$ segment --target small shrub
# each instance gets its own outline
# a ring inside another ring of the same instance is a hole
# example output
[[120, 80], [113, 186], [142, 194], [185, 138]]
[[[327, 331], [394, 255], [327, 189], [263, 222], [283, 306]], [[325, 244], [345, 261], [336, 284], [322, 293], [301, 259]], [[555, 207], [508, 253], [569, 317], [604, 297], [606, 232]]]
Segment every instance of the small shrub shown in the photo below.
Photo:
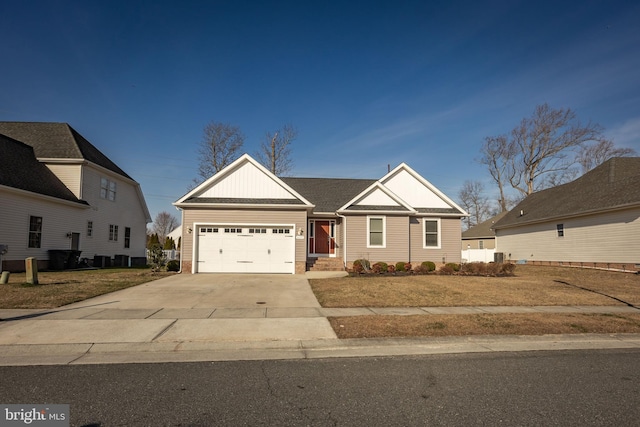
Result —
[[501, 269], [501, 273], [506, 276], [513, 276], [516, 268], [516, 265], [511, 263], [503, 263]]
[[421, 267], [425, 268], [427, 272], [434, 271], [435, 271], [436, 267], [435, 263], [431, 261], [424, 261], [421, 265]]
[[460, 269], [460, 264], [454, 263], [446, 263], [445, 265], [450, 267], [454, 272], [458, 272]]
[[455, 270], [448, 263], [440, 267], [440, 268], [438, 271], [439, 274], [446, 275], [450, 275], [454, 274]]
[[167, 271], [172, 271], [176, 272], [179, 271], [179, 266], [180, 268], [179, 262], [176, 260], [170, 260], [167, 264], [166, 269], [167, 267]]
[[412, 269], [412, 264], [409, 262], [408, 261], [405, 265], [405, 271], [410, 272], [412, 272], [413, 268]]
[[396, 270], [395, 265], [391, 264], [390, 263], [387, 267], [387, 272], [390, 273], [395, 273]]
[[160, 271], [162, 267], [166, 266], [166, 256], [161, 246], [159, 245], [155, 245], [149, 250], [147, 258], [153, 272]]
[[397, 262], [395, 265], [395, 270], [398, 272], [404, 272], [405, 270], [406, 263], [404, 262]]
[[426, 274], [428, 273], [428, 269], [423, 264], [417, 265], [413, 271], [414, 272], [418, 274]]
[[368, 260], [364, 259], [358, 259], [353, 262], [353, 271], [357, 273], [362, 273], [362, 272], [370, 270], [370, 263]]
[[372, 270], [375, 274], [385, 273], [387, 272], [388, 265], [384, 262], [377, 262], [371, 266]]

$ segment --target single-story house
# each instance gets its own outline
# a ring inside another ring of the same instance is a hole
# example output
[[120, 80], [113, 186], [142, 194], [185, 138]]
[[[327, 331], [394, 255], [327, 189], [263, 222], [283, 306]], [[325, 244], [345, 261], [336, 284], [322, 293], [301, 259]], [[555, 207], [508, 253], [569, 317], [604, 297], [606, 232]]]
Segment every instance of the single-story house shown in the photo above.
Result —
[[0, 245], [8, 246], [8, 251], [2, 257], [2, 269], [9, 271], [24, 271], [26, 257], [36, 257], [40, 269], [72, 267], [78, 256], [92, 260], [96, 257], [103, 265], [110, 264], [112, 259], [122, 264], [131, 262], [146, 263], [146, 225], [151, 219], [139, 184], [69, 125], [65, 123], [0, 122]]
[[546, 264], [614, 268], [633, 270], [640, 262], [640, 157], [621, 157], [610, 159], [572, 182], [531, 194], [494, 225], [497, 242], [497, 251], [503, 252], [505, 259], [536, 264]]
[[349, 269], [356, 259], [366, 259], [372, 262], [460, 262], [461, 218], [468, 215], [463, 209], [407, 165], [403, 163], [379, 179], [350, 179], [277, 177], [250, 156], [245, 154], [182, 197], [173, 204], [182, 211], [181, 271], [191, 273], [215, 272], [304, 273], [308, 268]]
[[495, 249], [495, 232], [492, 227], [499, 220], [506, 215], [507, 212], [502, 212], [485, 221], [470, 228], [463, 232], [462, 233], [461, 250], [475, 249]]

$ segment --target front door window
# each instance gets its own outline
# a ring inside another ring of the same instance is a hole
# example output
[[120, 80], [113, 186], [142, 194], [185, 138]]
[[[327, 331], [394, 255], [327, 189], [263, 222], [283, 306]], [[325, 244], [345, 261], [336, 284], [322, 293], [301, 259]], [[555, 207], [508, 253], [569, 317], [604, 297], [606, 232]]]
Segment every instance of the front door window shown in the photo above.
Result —
[[315, 221], [311, 221], [309, 229], [310, 229], [310, 234], [309, 238], [310, 242], [310, 253], [321, 255], [335, 254], [335, 221], [321, 221], [317, 220]]

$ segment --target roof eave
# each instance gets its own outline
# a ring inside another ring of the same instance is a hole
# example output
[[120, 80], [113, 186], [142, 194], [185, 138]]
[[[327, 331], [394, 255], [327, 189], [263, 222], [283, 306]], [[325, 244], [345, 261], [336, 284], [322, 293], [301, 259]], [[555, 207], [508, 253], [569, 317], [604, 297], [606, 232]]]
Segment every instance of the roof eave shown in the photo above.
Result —
[[75, 201], [63, 199], [56, 197], [47, 195], [25, 190], [3, 185], [0, 184], [0, 189], [4, 190], [25, 196], [40, 198], [50, 201], [74, 207], [83, 209], [87, 209], [91, 207], [87, 202], [79, 201]]

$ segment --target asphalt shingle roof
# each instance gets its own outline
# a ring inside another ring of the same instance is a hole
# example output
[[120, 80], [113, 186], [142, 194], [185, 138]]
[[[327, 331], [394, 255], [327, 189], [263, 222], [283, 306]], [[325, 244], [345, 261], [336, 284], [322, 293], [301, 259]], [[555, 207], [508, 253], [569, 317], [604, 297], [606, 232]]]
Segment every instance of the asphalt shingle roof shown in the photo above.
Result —
[[64, 123], [18, 122], [0, 122], [0, 133], [31, 146], [37, 158], [83, 159], [103, 167], [127, 178], [133, 179], [68, 124]]
[[522, 224], [578, 215], [626, 206], [640, 206], [640, 157], [619, 157], [610, 159], [572, 182], [531, 194], [494, 225], [495, 229], [505, 228]]
[[475, 226], [470, 228], [462, 233], [462, 239], [492, 238], [495, 238], [495, 232], [492, 228], [496, 222], [505, 216], [508, 212], [503, 212]]
[[78, 199], [45, 165], [39, 162], [36, 158], [32, 147], [8, 137], [0, 134], [0, 158], [2, 162], [0, 169], [0, 184], [9, 187], [57, 198], [86, 205], [87, 203]]
[[314, 212], [321, 213], [334, 212], [375, 182], [377, 180], [369, 179], [345, 179], [323, 178], [305, 178], [283, 177], [283, 181], [310, 202], [316, 206]]

